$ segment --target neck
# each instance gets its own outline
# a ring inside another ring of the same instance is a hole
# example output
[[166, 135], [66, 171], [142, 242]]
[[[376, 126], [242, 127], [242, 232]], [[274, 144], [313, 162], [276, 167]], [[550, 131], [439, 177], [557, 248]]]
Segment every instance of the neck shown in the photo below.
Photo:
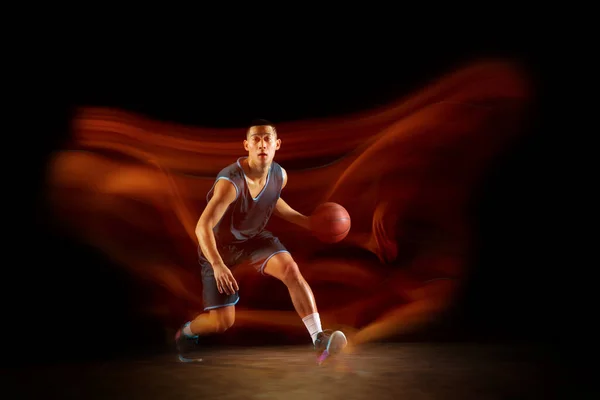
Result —
[[242, 163], [245, 164], [247, 171], [246, 175], [252, 179], [259, 179], [266, 178], [270, 165], [257, 165], [253, 163], [248, 157]]

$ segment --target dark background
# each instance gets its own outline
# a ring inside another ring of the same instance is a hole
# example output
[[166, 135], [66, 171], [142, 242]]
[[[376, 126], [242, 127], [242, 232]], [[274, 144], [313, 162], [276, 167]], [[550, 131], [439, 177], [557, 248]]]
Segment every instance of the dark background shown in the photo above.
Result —
[[61, 147], [69, 137], [68, 124], [73, 105], [114, 106], [164, 120], [196, 125], [245, 127], [254, 118], [266, 118], [276, 122], [337, 115], [370, 108], [412, 93], [439, 77], [469, 63], [486, 58], [510, 59], [523, 65], [531, 78], [536, 92], [527, 134], [496, 161], [487, 175], [473, 210], [478, 222], [478, 246], [476, 265], [467, 289], [446, 327], [458, 340], [554, 342], [561, 337], [555, 318], [566, 297], [561, 278], [562, 267], [553, 265], [551, 221], [546, 208], [551, 206], [558, 181], [551, 181], [554, 160], [546, 150], [556, 128], [549, 119], [546, 107], [553, 94], [554, 83], [547, 77], [545, 60], [532, 38], [504, 36], [500, 39], [481, 34], [468, 41], [419, 46], [393, 51], [388, 47], [371, 47], [367, 45], [323, 43], [318, 48], [281, 51], [254, 50], [237, 53], [230, 49], [202, 49], [179, 57], [177, 52], [149, 46], [135, 46], [113, 53], [111, 44], [101, 42], [91, 50], [79, 49], [68, 65], [57, 63], [47, 69], [39, 96], [31, 96], [25, 106], [24, 137], [34, 136], [26, 151], [34, 160], [27, 165], [31, 174], [20, 184], [35, 191], [34, 196], [17, 195], [17, 206], [26, 205], [27, 213], [6, 217], [17, 218], [15, 242], [6, 261], [5, 304], [9, 316], [8, 349], [17, 362], [43, 351], [45, 361], [114, 357], [153, 350], [164, 340], [160, 325], [131, 314], [127, 306], [135, 295], [135, 283], [120, 269], [94, 250], [57, 230], [48, 219], [43, 190], [44, 165], [51, 151]]

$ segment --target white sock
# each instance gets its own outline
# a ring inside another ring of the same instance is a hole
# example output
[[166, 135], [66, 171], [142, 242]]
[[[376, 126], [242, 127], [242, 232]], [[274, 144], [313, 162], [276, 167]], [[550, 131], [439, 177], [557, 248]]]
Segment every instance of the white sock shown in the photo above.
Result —
[[314, 345], [315, 341], [319, 332], [322, 332], [320, 317], [318, 313], [313, 313], [303, 318], [302, 320], [311, 336]]
[[191, 331], [190, 327], [191, 325], [192, 324], [188, 323], [184, 326], [183, 332], [186, 336], [191, 338], [192, 337], [197, 336]]

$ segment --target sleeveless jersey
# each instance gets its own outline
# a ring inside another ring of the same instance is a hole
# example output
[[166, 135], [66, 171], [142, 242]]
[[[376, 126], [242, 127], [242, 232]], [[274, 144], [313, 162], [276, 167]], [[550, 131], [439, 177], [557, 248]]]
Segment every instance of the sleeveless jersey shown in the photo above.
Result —
[[225, 179], [234, 184], [237, 193], [234, 202], [230, 204], [224, 215], [213, 229], [218, 246], [241, 243], [254, 237], [263, 231], [272, 214], [281, 193], [283, 181], [283, 174], [281, 166], [273, 161], [270, 167], [264, 187], [257, 197], [253, 198], [249, 190], [241, 163], [246, 157], [241, 157], [234, 163], [226, 167], [218, 173], [215, 182], [207, 194], [207, 202], [213, 197], [215, 184], [221, 179]]

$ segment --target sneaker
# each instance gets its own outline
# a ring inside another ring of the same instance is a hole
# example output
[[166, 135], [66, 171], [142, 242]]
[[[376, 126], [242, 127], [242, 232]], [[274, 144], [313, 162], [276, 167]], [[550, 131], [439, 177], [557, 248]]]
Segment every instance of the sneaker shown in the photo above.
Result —
[[198, 340], [199, 336], [197, 335], [190, 337], [184, 334], [183, 329], [191, 323], [189, 321], [178, 330], [175, 335], [175, 342], [179, 357], [180, 361], [187, 362], [190, 360], [195, 360], [191, 357], [191, 353], [195, 351], [198, 344]]
[[318, 334], [314, 344], [314, 347], [317, 353], [317, 363], [320, 365], [329, 357], [338, 353], [346, 347], [347, 343], [346, 336], [340, 331], [325, 330]]

